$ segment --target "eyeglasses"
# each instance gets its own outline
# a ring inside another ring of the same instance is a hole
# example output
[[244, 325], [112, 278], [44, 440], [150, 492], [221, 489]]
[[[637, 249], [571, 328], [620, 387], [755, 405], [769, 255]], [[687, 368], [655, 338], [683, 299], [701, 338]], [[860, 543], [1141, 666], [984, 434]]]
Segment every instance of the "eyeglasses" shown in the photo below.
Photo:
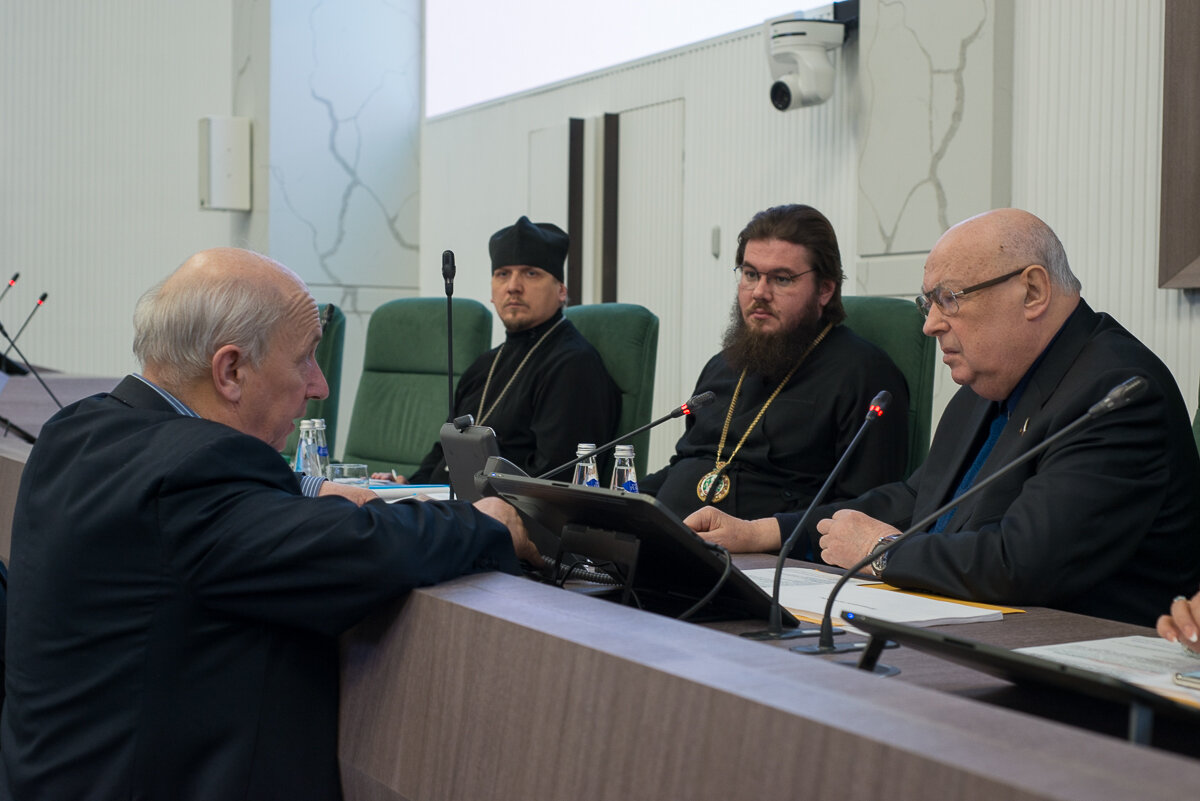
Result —
[[741, 286], [747, 288], [754, 288], [762, 278], [767, 281], [769, 287], [774, 291], [786, 292], [793, 288], [800, 277], [814, 271], [814, 268], [797, 274], [778, 272], [761, 272], [747, 265], [740, 265], [734, 268], [738, 273]]
[[914, 299], [923, 316], [927, 317], [933, 305], [937, 304], [943, 315], [950, 316], [956, 315], [959, 310], [958, 298], [1002, 283], [1023, 273], [1031, 264], [1019, 269], [958, 291], [953, 291], [941, 286], [936, 286], [932, 289], [919, 295]]

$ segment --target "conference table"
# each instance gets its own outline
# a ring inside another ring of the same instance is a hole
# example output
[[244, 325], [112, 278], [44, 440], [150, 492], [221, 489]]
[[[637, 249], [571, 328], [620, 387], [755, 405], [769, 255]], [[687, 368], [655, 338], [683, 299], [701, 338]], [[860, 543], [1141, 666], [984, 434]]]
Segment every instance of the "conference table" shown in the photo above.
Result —
[[[450, 799], [742, 799], [804, 798], [971, 799], [1171, 799], [1200, 794], [1200, 733], [1194, 723], [1157, 716], [1153, 748], [1125, 742], [1126, 712], [1114, 705], [1015, 684], [906, 648], [886, 650], [882, 660], [901, 669], [897, 677], [883, 678], [840, 664], [854, 657], [796, 655], [784, 644], [753, 641], [737, 635], [764, 626], [759, 620], [688, 623], [506, 574], [487, 572], [416, 590], [343, 636], [339, 757], [347, 801]], [[1047, 609], [1031, 609], [998, 622], [946, 626], [956, 635], [1010, 648], [1151, 632], [1144, 628]], [[12, 378], [0, 394], [0, 413], [34, 435], [54, 408], [45, 390], [29, 376]], [[29, 446], [13, 436], [0, 437], [0, 554], [6, 557], [13, 501]], [[118, 379], [50, 375], [45, 378], [63, 404], [114, 387]], [[774, 556], [750, 555], [735, 559], [742, 569], [773, 566]]]
[[[1126, 713], [1115, 705], [1007, 682], [904, 647], [886, 650], [882, 660], [901, 669], [900, 676], [885, 679], [839, 663], [853, 656], [810, 656], [789, 652], [790, 643], [763, 643], [737, 635], [763, 626], [762, 620], [691, 624], [508, 574], [472, 575], [416, 591], [343, 637], [339, 759], [347, 801], [395, 799], [671, 799], [870, 798], [905, 799], [1177, 799], [1200, 794], [1200, 730], [1190, 721], [1156, 718], [1154, 748], [1125, 742]], [[956, 634], [1009, 648], [1151, 632], [1151, 629], [1034, 607], [996, 622], [946, 626]], [[774, 556], [738, 557], [741, 568], [773, 566]]]

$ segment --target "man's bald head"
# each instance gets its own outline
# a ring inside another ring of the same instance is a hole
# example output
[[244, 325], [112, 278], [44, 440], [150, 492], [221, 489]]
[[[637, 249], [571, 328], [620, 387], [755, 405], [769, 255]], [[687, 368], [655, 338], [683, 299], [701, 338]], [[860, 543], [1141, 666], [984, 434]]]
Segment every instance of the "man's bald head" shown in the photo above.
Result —
[[982, 397], [992, 400], [1005, 400], [1079, 303], [1080, 284], [1070, 269], [1062, 245], [1052, 230], [1036, 216], [1018, 209], [998, 209], [967, 219], [948, 230], [938, 241], [926, 260], [922, 293], [928, 312], [923, 331], [938, 339], [944, 363], [951, 368], [952, 380], [970, 387]]
[[1029, 212], [1014, 208], [1004, 208], [986, 212], [967, 219], [950, 228], [937, 243], [935, 250], [944, 245], [961, 246], [968, 244], [967, 250], [976, 261], [969, 268], [981, 268], [987, 276], [1033, 264], [1045, 267], [1053, 283], [1061, 290], [1077, 295], [1081, 288], [1080, 282], [1071, 271], [1065, 251], [1057, 235], [1044, 221]]
[[302, 280], [291, 270], [262, 254], [234, 248], [217, 248], [196, 253], [164, 280], [143, 295], [134, 313], [135, 336], [133, 349], [145, 372], [154, 374], [156, 381], [171, 392], [210, 374], [212, 357], [222, 345], [238, 344], [251, 364], [259, 364], [266, 354], [273, 334], [282, 321], [311, 305], [314, 316], [317, 310]]

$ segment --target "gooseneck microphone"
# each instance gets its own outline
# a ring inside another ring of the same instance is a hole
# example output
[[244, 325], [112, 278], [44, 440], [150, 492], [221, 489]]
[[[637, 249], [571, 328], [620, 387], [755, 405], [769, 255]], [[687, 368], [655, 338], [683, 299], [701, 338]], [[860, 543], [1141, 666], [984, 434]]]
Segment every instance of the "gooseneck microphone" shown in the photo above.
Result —
[[666, 415], [634, 430], [620, 436], [612, 441], [567, 462], [540, 475], [537, 479], [546, 479], [576, 465], [588, 457], [600, 455], [629, 439], [666, 421], [690, 414], [694, 411], [712, 402], [716, 396], [711, 390], [695, 395]]
[[828, 492], [848, 461], [870, 424], [883, 415], [891, 401], [891, 393], [885, 390], [879, 392], [870, 403], [865, 419], [822, 486], [813, 498], [799, 521], [781, 547], [775, 568], [772, 599], [769, 617], [768, 629], [743, 633], [744, 637], [759, 640], [785, 639], [804, 636], [813, 636], [816, 632], [806, 629], [783, 632], [780, 596], [782, 574], [787, 557], [811, 516], [815, 508], [823, 502]]
[[442, 256], [442, 273], [447, 301], [447, 367], [448, 390], [448, 415], [447, 420], [452, 420], [454, 416], [454, 381], [453, 358], [453, 335], [452, 312], [453, 283], [456, 272], [456, 267], [454, 253], [450, 250], [444, 250]]
[[[456, 273], [456, 267], [454, 253], [450, 250], [444, 250], [442, 256], [442, 274], [446, 294], [447, 340], [447, 392], [448, 410], [447, 421], [455, 421], [454, 396], [453, 339], [453, 316], [452, 309], [453, 283]], [[450, 498], [454, 500], [454, 492], [451, 488]]]
[[15, 342], [21, 335], [29, 323], [33, 316], [44, 304], [49, 294], [44, 291], [36, 302], [35, 305], [15, 335], [11, 338], [9, 348], [5, 350], [3, 356], [7, 357], [9, 352], [15, 347]]
[[964, 492], [951, 499], [884, 545], [874, 549], [865, 557], [848, 569], [833, 587], [828, 597], [822, 620], [818, 644], [814, 646], [797, 646], [790, 649], [797, 652], [822, 654], [862, 649], [862, 642], [838, 647], [833, 643], [832, 624], [832, 609], [837, 594], [850, 578], [912, 534], [923, 530], [948, 511], [1039, 454], [1060, 440], [1098, 417], [1126, 406], [1145, 392], [1149, 382], [1141, 376], [1134, 376], [1109, 391], [1104, 398], [1071, 423], [990, 475], [974, 484]]
[[11, 349], [15, 349], [17, 354], [28, 369], [34, 376], [59, 408], [62, 409], [63, 405], [57, 398], [34, 367], [15, 344], [15, 339], [10, 336], [0, 323], [0, 336], [7, 340]]
[[16, 271], [11, 278], [7, 283], [2, 292], [0, 292], [0, 300], [3, 300], [4, 297], [16, 282], [18, 280], [20, 273]]

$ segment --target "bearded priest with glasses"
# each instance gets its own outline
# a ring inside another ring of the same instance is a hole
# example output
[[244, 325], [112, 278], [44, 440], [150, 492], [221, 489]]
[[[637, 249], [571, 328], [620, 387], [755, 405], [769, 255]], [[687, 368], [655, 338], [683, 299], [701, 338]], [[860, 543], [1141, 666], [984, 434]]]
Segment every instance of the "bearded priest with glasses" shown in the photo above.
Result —
[[[892, 542], [902, 532], [1077, 420], [1112, 389], [1133, 377], [1143, 378], [1147, 388], [1140, 398], [1063, 436], [1038, 456], [1012, 470], [873, 560], [872, 571], [892, 585], [973, 601], [1020, 606], [1043, 606], [1150, 626], [1175, 597], [1192, 595], [1200, 581], [1200, 461], [1185, 403], [1173, 376], [1161, 360], [1109, 315], [1093, 311], [1083, 299], [1059, 239], [1041, 219], [1018, 209], [1001, 209], [966, 220], [946, 231], [927, 257], [918, 305], [926, 315], [925, 334], [936, 338], [958, 390], [941, 417], [925, 462], [906, 481], [883, 485], [854, 500], [818, 507], [797, 551], [811, 546], [824, 562], [848, 568]], [[685, 521], [706, 538], [735, 551], [775, 551], [798, 522], [795, 514], [745, 521], [705, 508]]]
[[841, 302], [842, 272], [838, 244], [832, 225], [818, 210], [804, 205], [784, 205], [759, 212], [739, 235], [736, 260], [737, 292], [722, 349], [702, 369], [695, 392], [714, 391], [715, 402], [687, 418], [687, 427], [668, 466], [640, 480], [640, 492], [652, 494], [681, 517], [706, 504], [736, 515], [753, 517], [804, 509], [813, 498], [861, 426], [873, 397], [883, 389], [893, 395], [887, 414], [870, 428], [830, 493], [830, 499], [848, 499], [876, 485], [903, 477], [908, 455], [907, 428], [908, 391], [904, 377], [888, 356], [841, 324], [846, 316]]

